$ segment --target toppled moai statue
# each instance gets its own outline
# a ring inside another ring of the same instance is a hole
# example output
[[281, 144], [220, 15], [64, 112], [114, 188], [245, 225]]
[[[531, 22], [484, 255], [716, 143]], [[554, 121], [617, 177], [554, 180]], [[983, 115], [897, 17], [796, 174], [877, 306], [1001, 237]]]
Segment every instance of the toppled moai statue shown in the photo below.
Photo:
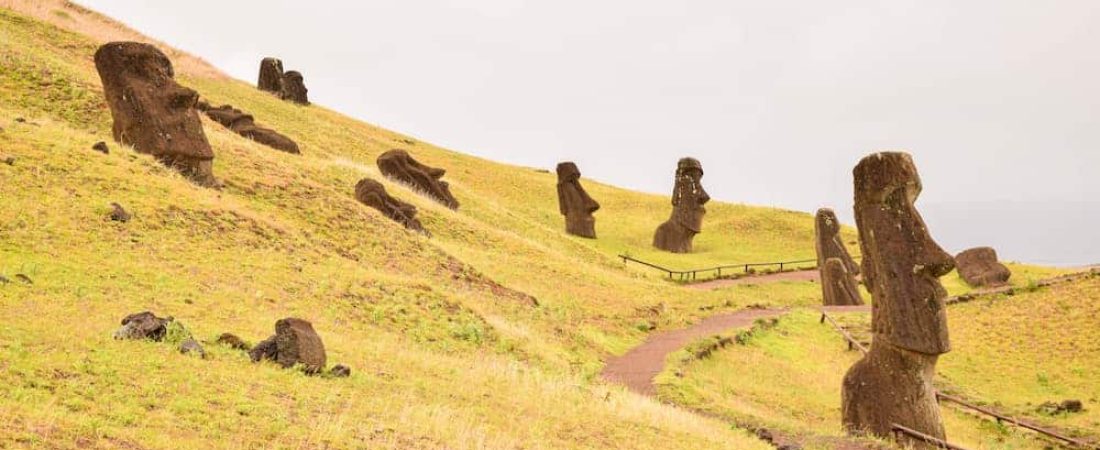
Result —
[[358, 201], [379, 211], [387, 217], [403, 225], [410, 230], [423, 232], [424, 230], [421, 224], [416, 218], [417, 210], [415, 206], [397, 199], [389, 195], [382, 184], [369, 178], [364, 178], [358, 182], [355, 188], [355, 196]]
[[658, 227], [654, 236], [653, 245], [660, 249], [675, 253], [687, 253], [692, 251], [692, 241], [695, 235], [701, 232], [703, 218], [706, 211], [704, 205], [711, 199], [701, 185], [701, 179], [703, 172], [700, 162], [693, 158], [687, 157], [679, 160], [676, 172], [675, 184], [672, 199], [673, 210], [669, 219]]
[[257, 86], [260, 90], [277, 94], [281, 94], [283, 90], [283, 83], [284, 71], [282, 61], [276, 58], [268, 57], [261, 60]]
[[595, 225], [595, 219], [592, 214], [600, 208], [599, 204], [591, 198], [580, 183], [580, 171], [573, 162], [562, 162], [557, 165], [556, 170], [558, 179], [557, 190], [560, 213], [565, 216], [567, 233], [588, 238], [596, 238]]
[[449, 190], [449, 184], [441, 179], [446, 172], [445, 170], [424, 165], [412, 158], [406, 150], [394, 149], [384, 153], [377, 158], [376, 163], [382, 174], [388, 177], [405, 183], [422, 192], [451, 209], [457, 209], [460, 205]]
[[841, 226], [833, 210], [828, 208], [822, 208], [817, 211], [815, 218], [815, 242], [817, 257], [817, 262], [819, 269], [824, 267], [826, 260], [830, 258], [839, 258], [850, 275], [855, 276], [860, 273], [859, 267], [849, 253], [840, 236]]
[[240, 135], [256, 142], [278, 150], [294, 154], [301, 154], [298, 145], [291, 139], [271, 129], [256, 125], [253, 116], [245, 113], [229, 105], [225, 105], [218, 107], [210, 107], [206, 105], [200, 105], [199, 109], [213, 120]]
[[823, 267], [819, 268], [820, 282], [823, 289], [823, 305], [862, 305], [864, 302], [855, 279], [847, 270], [844, 263], [840, 258], [833, 257], [826, 260]]
[[[868, 433], [885, 438], [891, 436], [892, 426], [898, 424], [941, 439], [946, 439], [932, 382], [938, 357], [950, 350], [945, 300], [947, 293], [937, 279], [953, 269], [954, 261], [931, 237], [914, 203], [922, 188], [916, 168], [907, 152], [875, 153], [862, 159], [854, 169], [855, 215], [863, 256], [862, 276], [873, 297], [872, 316], [873, 341], [870, 351], [847, 371], [842, 388], [842, 416], [845, 429], [854, 434]], [[915, 441], [906, 443], [916, 448], [933, 448], [927, 444]]]
[[326, 362], [326, 355], [323, 343], [321, 339], [314, 330], [310, 322], [295, 318], [285, 318], [276, 322], [275, 326], [276, 334], [259, 343], [249, 352], [252, 361], [257, 362], [266, 359], [273, 360], [285, 368], [289, 368], [301, 363], [305, 372], [311, 374], [319, 373], [324, 369]]
[[967, 284], [977, 287], [996, 286], [1005, 284], [1011, 276], [1011, 271], [1004, 265], [1000, 263], [995, 250], [990, 247], [976, 247], [961, 252], [955, 258], [959, 274]]
[[136, 42], [112, 42], [99, 47], [94, 56], [95, 63], [113, 119], [113, 136], [116, 141], [131, 146], [140, 153], [151, 154], [167, 166], [172, 167], [204, 186], [218, 186], [212, 170], [214, 154], [203, 131], [201, 122], [194, 108], [198, 97], [195, 91], [177, 84], [173, 78], [174, 74], [171, 62], [161, 51], [150, 45]]
[[310, 105], [307, 95], [308, 91], [305, 86], [303, 76], [298, 71], [288, 71], [283, 75], [282, 82], [282, 89], [280, 95], [282, 99], [303, 105]]
[[157, 317], [153, 312], [146, 311], [138, 313], [131, 314], [122, 319], [121, 326], [114, 334], [114, 339], [131, 339], [136, 340], [147, 339], [157, 341], [161, 341], [166, 337], [168, 324], [174, 320], [170, 317], [166, 318]]

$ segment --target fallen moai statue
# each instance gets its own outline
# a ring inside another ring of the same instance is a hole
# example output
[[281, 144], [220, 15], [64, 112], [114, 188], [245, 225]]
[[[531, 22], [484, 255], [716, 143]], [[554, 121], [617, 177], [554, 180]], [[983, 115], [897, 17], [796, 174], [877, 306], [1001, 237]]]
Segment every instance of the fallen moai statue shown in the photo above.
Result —
[[[914, 203], [922, 188], [921, 181], [910, 156], [905, 153], [891, 152], [873, 154], [862, 159], [854, 169], [855, 215], [863, 256], [862, 276], [873, 297], [872, 314], [873, 340], [870, 351], [847, 372], [842, 385], [842, 415], [844, 428], [851, 434], [870, 434], [885, 438], [891, 437], [893, 425], [897, 424], [940, 439], [946, 439], [933, 384], [936, 363], [940, 355], [950, 350], [945, 300], [947, 293], [937, 279], [954, 269], [954, 261], [932, 238]], [[900, 443], [922, 449], [935, 447], [923, 442], [911, 440]]]
[[214, 154], [203, 131], [201, 122], [194, 108], [198, 97], [197, 92], [175, 83], [173, 68], [167, 56], [151, 45], [134, 42], [111, 42], [99, 47], [94, 56], [95, 64], [103, 85], [105, 96], [113, 118], [112, 134], [116, 141], [131, 146], [138, 152], [152, 155], [167, 166], [174, 168], [203, 186], [219, 186], [212, 172]]
[[1006, 284], [1011, 275], [1011, 271], [1004, 265], [1000, 263], [995, 250], [990, 247], [977, 247], [960, 252], [955, 258], [959, 274], [967, 284], [976, 287], [997, 286]]
[[565, 216], [567, 233], [588, 238], [596, 238], [594, 213], [601, 207], [598, 202], [591, 198], [580, 183], [580, 172], [574, 162], [562, 162], [557, 165], [556, 170], [558, 179], [557, 190], [560, 213]]
[[653, 241], [653, 246], [660, 249], [675, 253], [687, 253], [693, 251], [693, 237], [701, 231], [703, 218], [706, 211], [704, 205], [711, 199], [701, 185], [701, 179], [703, 172], [700, 162], [692, 157], [679, 159], [675, 177], [675, 183], [672, 199], [673, 210], [669, 219], [657, 228]]
[[225, 105], [218, 107], [212, 107], [200, 102], [198, 109], [202, 110], [206, 115], [216, 122], [242, 136], [269, 147], [292, 154], [301, 154], [298, 145], [291, 139], [271, 129], [256, 125], [253, 116], [245, 113], [229, 105]]
[[407, 151], [399, 149], [394, 149], [381, 154], [376, 161], [377, 165], [382, 174], [388, 177], [404, 183], [422, 192], [451, 209], [457, 209], [460, 205], [449, 189], [449, 184], [441, 179], [446, 172], [444, 169], [436, 168], [425, 165], [413, 159]]
[[401, 224], [410, 230], [424, 232], [422, 225], [416, 218], [417, 211], [416, 207], [393, 197], [389, 195], [382, 184], [369, 178], [362, 178], [355, 187], [355, 196], [358, 201], [377, 210], [390, 219]]

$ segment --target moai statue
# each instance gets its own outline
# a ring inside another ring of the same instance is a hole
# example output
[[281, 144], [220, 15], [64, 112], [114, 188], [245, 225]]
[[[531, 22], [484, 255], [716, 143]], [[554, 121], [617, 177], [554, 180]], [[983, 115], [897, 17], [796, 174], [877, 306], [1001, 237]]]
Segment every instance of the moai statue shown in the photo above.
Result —
[[266, 359], [273, 360], [285, 368], [289, 368], [301, 363], [304, 371], [309, 374], [316, 374], [321, 372], [325, 367], [327, 359], [325, 350], [322, 340], [308, 321], [296, 318], [285, 318], [277, 321], [275, 325], [276, 334], [256, 345], [249, 353], [253, 363]]
[[280, 59], [268, 57], [261, 60], [257, 88], [263, 91], [279, 94], [283, 91], [283, 81], [284, 73], [282, 61]]
[[225, 105], [218, 107], [212, 107], [200, 102], [199, 110], [205, 113], [208, 117], [245, 138], [278, 150], [294, 154], [301, 154], [298, 145], [288, 137], [268, 128], [256, 125], [253, 116], [229, 105]]
[[815, 218], [815, 242], [818, 268], [824, 267], [826, 260], [830, 258], [839, 258], [850, 275], [855, 276], [860, 273], [859, 267], [850, 255], [840, 236], [840, 224], [833, 210], [828, 208], [822, 208], [817, 211]]
[[164, 164], [177, 170], [203, 186], [219, 186], [212, 172], [213, 152], [204, 134], [201, 121], [195, 109], [198, 96], [196, 92], [175, 82], [173, 68], [167, 56], [151, 45], [134, 42], [110, 42], [100, 47], [93, 56], [113, 119], [112, 135], [116, 141], [131, 146], [138, 152], [152, 155]]
[[282, 84], [281, 98], [303, 105], [310, 105], [307, 95], [308, 91], [305, 86], [303, 77], [299, 71], [288, 71], [283, 75]]
[[687, 253], [692, 251], [692, 241], [695, 235], [701, 232], [702, 221], [706, 211], [704, 206], [710, 199], [700, 183], [703, 172], [700, 162], [693, 158], [687, 157], [679, 160], [676, 173], [675, 183], [672, 199], [673, 210], [669, 219], [658, 227], [654, 236], [653, 245], [660, 249], [675, 253]]
[[819, 267], [820, 282], [822, 288], [824, 305], [863, 305], [864, 303], [855, 278], [847, 270], [841, 258], [831, 257], [826, 260], [824, 266]]
[[457, 209], [459, 204], [449, 190], [449, 184], [441, 179], [446, 172], [444, 169], [434, 168], [420, 163], [411, 157], [407, 151], [395, 149], [384, 153], [377, 158], [376, 163], [383, 175], [407, 184], [420, 191], [425, 193], [430, 197], [452, 209]]
[[977, 247], [960, 252], [955, 258], [959, 273], [966, 283], [976, 287], [997, 286], [1005, 284], [1011, 275], [1010, 270], [998, 261], [996, 251], [990, 247]]
[[[873, 297], [872, 316], [873, 341], [870, 351], [847, 371], [842, 388], [842, 415], [844, 428], [851, 434], [870, 434], [886, 438], [892, 435], [892, 428], [895, 423], [938, 438], [946, 439], [932, 382], [938, 357], [950, 350], [945, 303], [946, 292], [937, 279], [954, 268], [954, 261], [931, 237], [914, 203], [922, 187], [915, 165], [907, 153], [891, 152], [873, 154], [862, 159], [854, 169], [855, 215], [863, 255], [862, 276]], [[906, 443], [916, 448], [934, 448], [927, 444], [914, 441]]]
[[425, 232], [421, 224], [416, 218], [417, 208], [410, 204], [404, 202], [389, 195], [382, 184], [369, 178], [362, 178], [355, 187], [355, 196], [358, 201], [379, 211], [390, 219], [403, 225], [409, 230]]
[[592, 214], [600, 208], [599, 204], [591, 198], [580, 183], [580, 171], [573, 162], [562, 162], [557, 165], [556, 170], [558, 178], [557, 191], [560, 211], [566, 220], [566, 233], [589, 238], [596, 238], [595, 225], [595, 219]]

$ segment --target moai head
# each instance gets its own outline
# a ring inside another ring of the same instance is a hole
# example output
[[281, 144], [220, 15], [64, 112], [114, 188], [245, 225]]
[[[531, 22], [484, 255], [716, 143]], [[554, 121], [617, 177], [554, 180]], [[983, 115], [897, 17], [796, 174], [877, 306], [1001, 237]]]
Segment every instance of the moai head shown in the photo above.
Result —
[[446, 173], [444, 169], [434, 168], [420, 163], [411, 157], [408, 152], [398, 149], [394, 149], [381, 154], [376, 161], [380, 171], [386, 176], [408, 184], [425, 193], [437, 201], [452, 209], [457, 209], [459, 204], [450, 191], [448, 183], [440, 179]]
[[302, 105], [310, 105], [307, 95], [308, 91], [305, 86], [303, 77], [299, 71], [288, 71], [283, 75], [282, 82], [282, 90], [281, 94], [282, 98]]
[[863, 301], [854, 277], [848, 272], [842, 259], [834, 256], [826, 259], [820, 271], [820, 283], [822, 287], [824, 305], [862, 305]]
[[153, 155], [163, 163], [180, 171], [202, 185], [217, 185], [212, 173], [212, 161], [214, 154], [207, 140], [195, 107], [198, 96], [195, 91], [177, 84], [173, 78], [174, 74], [171, 62], [163, 53], [151, 45], [134, 42], [111, 42], [100, 47], [95, 54], [94, 59], [113, 118], [113, 135], [116, 141], [131, 146], [138, 152]]
[[557, 189], [560, 213], [566, 217], [566, 229], [568, 233], [584, 237], [595, 238], [595, 219], [592, 214], [600, 208], [599, 204], [589, 196], [579, 181], [580, 173], [576, 165], [572, 162], [563, 162], [558, 164], [556, 169], [558, 178]]
[[402, 224], [408, 229], [415, 231], [424, 231], [422, 225], [416, 218], [417, 211], [416, 207], [395, 198], [389, 195], [382, 184], [369, 178], [364, 178], [358, 182], [355, 188], [355, 196], [358, 201], [379, 211], [392, 220]]
[[274, 93], [281, 93], [283, 89], [283, 83], [284, 71], [282, 62], [280, 59], [268, 57], [261, 61], [257, 87], [261, 90]]
[[996, 251], [990, 247], [977, 247], [963, 251], [956, 255], [955, 259], [960, 276], [971, 286], [995, 286], [1005, 284], [1011, 275], [1010, 270], [998, 261]]
[[686, 157], [679, 160], [677, 170], [672, 202], [674, 208], [673, 217], [678, 224], [693, 233], [701, 232], [703, 218], [706, 211], [704, 205], [711, 199], [701, 185], [701, 179], [703, 172], [700, 162], [694, 158]]
[[815, 244], [819, 268], [823, 268], [828, 258], [839, 258], [844, 265], [847, 272], [852, 276], [858, 275], [861, 271], [848, 252], [840, 236], [841, 227], [834, 211], [828, 208], [820, 208], [817, 212], [815, 218]]
[[895, 347], [927, 355], [937, 355], [950, 351], [945, 305], [946, 292], [937, 279], [953, 269], [954, 261], [932, 238], [914, 203], [922, 188], [920, 178], [909, 154], [897, 152], [875, 153], [862, 159], [854, 169], [855, 195], [855, 214], [863, 256], [862, 276], [873, 297], [872, 327], [877, 339], [883, 339]]

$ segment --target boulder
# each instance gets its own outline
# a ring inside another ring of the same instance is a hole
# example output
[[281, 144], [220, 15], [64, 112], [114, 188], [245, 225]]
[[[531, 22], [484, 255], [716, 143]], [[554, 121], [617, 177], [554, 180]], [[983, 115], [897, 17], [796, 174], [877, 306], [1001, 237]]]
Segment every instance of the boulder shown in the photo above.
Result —
[[224, 345], [237, 350], [250, 350], [250, 346], [245, 341], [239, 337], [230, 333], [223, 333], [217, 338], [216, 342], [221, 345]]
[[156, 341], [160, 341], [164, 339], [167, 333], [167, 326], [173, 320], [171, 317], [165, 318], [156, 317], [152, 312], [146, 311], [138, 313], [131, 314], [122, 319], [121, 326], [114, 334], [114, 339], [131, 339], [136, 340], [147, 339]]
[[293, 154], [301, 154], [298, 145], [291, 139], [271, 129], [255, 125], [253, 115], [246, 114], [230, 105], [225, 105], [218, 107], [207, 107], [203, 109], [204, 113], [214, 121], [244, 137], [271, 148]]
[[376, 163], [383, 175], [406, 184], [426, 194], [438, 202], [452, 209], [457, 209], [460, 205], [449, 190], [449, 184], [441, 179], [446, 172], [445, 170], [424, 165], [413, 158], [406, 150], [394, 149], [384, 153], [377, 158]]
[[693, 248], [693, 239], [695, 235], [701, 232], [702, 221], [706, 211], [704, 205], [711, 199], [701, 185], [701, 179], [703, 172], [700, 162], [693, 158], [687, 157], [679, 160], [675, 176], [675, 183], [672, 198], [673, 210], [669, 219], [658, 227], [654, 236], [653, 246], [663, 250], [675, 253], [690, 253]]
[[407, 229], [421, 232], [425, 231], [420, 223], [416, 218], [417, 208], [389, 195], [382, 184], [369, 178], [364, 178], [358, 182], [355, 188], [355, 196], [358, 201], [377, 210], [390, 219], [401, 224]]
[[557, 190], [560, 212], [565, 218], [567, 233], [588, 238], [596, 238], [594, 213], [601, 207], [595, 200], [591, 198], [580, 183], [580, 172], [574, 162], [563, 162], [558, 164], [556, 170], [558, 179]]
[[966, 283], [975, 287], [983, 287], [998, 286], [1006, 284], [1011, 275], [1010, 270], [998, 261], [996, 251], [990, 247], [976, 247], [964, 251], [956, 255], [955, 259], [959, 273]]
[[340, 378], [349, 377], [351, 373], [351, 369], [345, 365], [339, 364], [333, 367], [329, 372], [330, 376]]
[[163, 53], [151, 45], [134, 42], [110, 42], [100, 47], [93, 57], [113, 119], [112, 135], [116, 141], [131, 146], [138, 152], [152, 155], [164, 164], [177, 170], [203, 186], [219, 186], [212, 170], [214, 155], [203, 131], [201, 122], [194, 108], [198, 97], [196, 92], [175, 82], [171, 62]]
[[181, 341], [179, 348], [180, 353], [185, 355], [194, 356], [205, 359], [205, 352], [202, 346], [194, 339], [189, 338]]
[[105, 142], [101, 141], [95, 143], [92, 147], [93, 150], [104, 154], [109, 154], [109, 148]]
[[112, 210], [109, 215], [109, 219], [113, 221], [123, 222], [124, 223], [129, 221], [132, 217], [130, 213], [128, 212], [120, 205], [118, 203], [112, 202], [111, 204]]
[[257, 344], [250, 352], [250, 356], [253, 361], [268, 359], [273, 360], [285, 368], [289, 368], [301, 363], [305, 372], [311, 374], [319, 373], [324, 369], [326, 362], [326, 354], [322, 340], [313, 328], [310, 322], [295, 318], [284, 318], [275, 323], [275, 335]]
[[[873, 298], [872, 321], [873, 340], [869, 352], [849, 369], [842, 383], [842, 417], [844, 429], [853, 434], [870, 434], [883, 438], [892, 438], [892, 424], [899, 424], [937, 438], [946, 439], [933, 384], [936, 363], [940, 354], [950, 351], [945, 302], [946, 293], [938, 278], [954, 269], [954, 261], [932, 238], [914, 203], [922, 188], [921, 181], [910, 156], [906, 152], [875, 153], [862, 159], [854, 170], [855, 214], [863, 257], [862, 277]], [[926, 443], [904, 438], [900, 445], [921, 449], [936, 448]]]

